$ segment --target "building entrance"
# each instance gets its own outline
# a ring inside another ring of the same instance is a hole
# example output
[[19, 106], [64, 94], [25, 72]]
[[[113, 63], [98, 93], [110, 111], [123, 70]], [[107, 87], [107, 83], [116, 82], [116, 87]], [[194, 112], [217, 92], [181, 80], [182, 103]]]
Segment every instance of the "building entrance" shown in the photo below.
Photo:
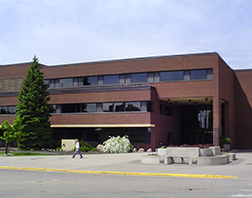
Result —
[[181, 144], [197, 145], [198, 144], [212, 144], [213, 142], [213, 110], [212, 105], [201, 105], [203, 106], [197, 105], [184, 105], [186, 106], [181, 106], [181, 114], [180, 139]]

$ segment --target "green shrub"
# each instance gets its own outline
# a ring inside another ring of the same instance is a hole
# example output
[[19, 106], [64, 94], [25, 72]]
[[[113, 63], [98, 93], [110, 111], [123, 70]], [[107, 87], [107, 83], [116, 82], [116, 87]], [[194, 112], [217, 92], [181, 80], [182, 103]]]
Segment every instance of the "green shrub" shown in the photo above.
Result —
[[86, 142], [82, 140], [80, 142], [80, 149], [81, 151], [81, 147], [85, 147], [84, 148], [85, 151], [89, 151], [92, 150], [92, 146]]
[[92, 148], [91, 152], [92, 151], [100, 151], [96, 148]]

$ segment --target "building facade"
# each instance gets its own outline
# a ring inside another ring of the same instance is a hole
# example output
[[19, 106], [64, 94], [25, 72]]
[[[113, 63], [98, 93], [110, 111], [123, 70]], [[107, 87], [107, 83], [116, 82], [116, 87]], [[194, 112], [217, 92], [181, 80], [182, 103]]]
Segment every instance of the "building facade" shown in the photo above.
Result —
[[[250, 141], [252, 137], [252, 112], [251, 108], [252, 102], [252, 70], [232, 70], [217, 53], [205, 53], [201, 54], [193, 54], [139, 58], [72, 64], [52, 66], [43, 66], [41, 70], [45, 76], [45, 82], [49, 84], [50, 99], [49, 103], [53, 106], [52, 115], [50, 119], [53, 130], [53, 138], [57, 140], [71, 138], [78, 138], [95, 145], [102, 143], [110, 136], [128, 135], [132, 144], [137, 148], [157, 148], [161, 145], [202, 144], [209, 144], [220, 145], [220, 137], [230, 137], [232, 141], [231, 148], [252, 148]], [[21, 64], [5, 65], [0, 66], [0, 124], [7, 120], [12, 123], [15, 116], [15, 109], [18, 102], [17, 97], [23, 79], [26, 75], [26, 71], [30, 66], [30, 62]]]

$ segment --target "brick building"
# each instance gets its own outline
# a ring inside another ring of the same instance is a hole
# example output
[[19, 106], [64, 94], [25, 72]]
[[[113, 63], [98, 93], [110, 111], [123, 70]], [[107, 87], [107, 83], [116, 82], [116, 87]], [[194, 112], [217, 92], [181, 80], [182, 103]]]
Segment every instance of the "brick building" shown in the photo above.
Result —
[[[54, 139], [78, 138], [95, 145], [104, 141], [108, 136], [123, 135], [128, 135], [133, 145], [137, 148], [156, 148], [162, 145], [199, 144], [211, 144], [220, 145], [220, 135], [232, 138], [232, 148], [252, 148], [250, 141], [252, 137], [252, 112], [251, 108], [252, 102], [252, 70], [232, 70], [217, 53], [204, 53], [202, 54], [193, 54], [139, 58], [50, 66], [44, 66], [41, 70], [45, 76], [45, 80], [50, 86], [49, 90], [51, 99], [49, 103], [53, 105], [54, 110], [50, 119]], [[0, 65], [0, 124], [7, 120], [13, 122], [15, 115], [15, 107], [18, 103], [17, 96], [23, 79], [26, 75], [26, 69], [31, 66], [29, 62], [20, 64], [6, 65]]]

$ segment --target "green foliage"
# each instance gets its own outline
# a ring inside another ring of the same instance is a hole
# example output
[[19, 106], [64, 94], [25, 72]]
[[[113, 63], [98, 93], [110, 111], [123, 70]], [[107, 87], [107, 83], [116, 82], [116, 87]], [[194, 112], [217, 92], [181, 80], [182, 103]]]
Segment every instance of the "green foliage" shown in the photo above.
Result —
[[230, 138], [228, 137], [221, 136], [221, 146], [223, 146], [225, 144], [230, 144], [232, 142]]
[[48, 90], [48, 85], [44, 83], [44, 76], [40, 69], [41, 67], [36, 57], [34, 57], [32, 62], [30, 68], [27, 69], [27, 74], [24, 80], [20, 90], [18, 98], [19, 102], [17, 106], [16, 115], [20, 116], [21, 122], [21, 134], [18, 143], [19, 149], [25, 150], [29, 150], [31, 149], [36, 150], [40, 150], [43, 148], [47, 148], [51, 146], [52, 139], [51, 136], [51, 131], [49, 117], [50, 117], [51, 107], [48, 103], [50, 99]]
[[82, 140], [80, 140], [80, 151], [82, 152], [86, 152], [92, 150], [92, 146], [86, 142]]
[[92, 148], [91, 152], [92, 151], [100, 151], [96, 148]]
[[[87, 152], [92, 150], [93, 149], [91, 145], [86, 142], [82, 140], [80, 140], [79, 144], [80, 142], [80, 151], [83, 152]], [[72, 150], [73, 151], [77, 150], [76, 149], [75, 146]]]
[[19, 116], [17, 116], [14, 121], [13, 124], [13, 126], [12, 127], [6, 119], [2, 125], [1, 123], [1, 128], [3, 132], [3, 136], [0, 137], [0, 139], [1, 139], [7, 142], [8, 143], [12, 143], [10, 142], [17, 141], [19, 139], [20, 135], [21, 121]]

